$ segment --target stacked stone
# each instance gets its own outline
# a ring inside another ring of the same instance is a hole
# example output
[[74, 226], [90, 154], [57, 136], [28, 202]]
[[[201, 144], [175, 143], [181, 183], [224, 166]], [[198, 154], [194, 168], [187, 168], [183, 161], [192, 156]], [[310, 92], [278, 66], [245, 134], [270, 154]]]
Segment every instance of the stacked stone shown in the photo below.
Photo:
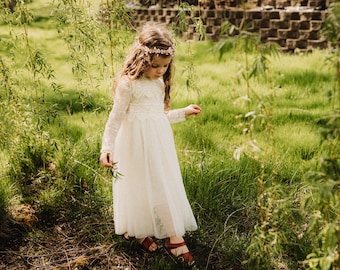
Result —
[[199, 7], [201, 9], [221, 9], [233, 7], [240, 7], [245, 4], [247, 7], [252, 6], [252, 7], [271, 6], [278, 9], [288, 7], [290, 6], [295, 7], [299, 6], [308, 7], [318, 7], [324, 9], [328, 7], [332, 0], [184, 0], [180, 1], [174, 0], [139, 0], [138, 2], [144, 7], [148, 7], [157, 5], [163, 8], [171, 8], [180, 3], [186, 3], [190, 5]]
[[310, 51], [314, 48], [327, 48], [327, 43], [326, 39], [322, 37], [321, 32], [322, 25], [327, 13], [323, 11], [292, 11], [274, 10], [272, 11], [250, 11], [246, 13], [248, 22], [253, 26], [247, 30], [254, 32], [258, 32], [263, 42], [274, 42], [280, 45], [281, 49], [284, 51], [293, 51], [297, 49], [301, 51]]
[[[183, 38], [189, 40], [199, 40], [203, 37], [196, 31], [194, 22], [199, 19], [202, 21], [206, 34], [206, 38], [217, 42], [222, 37], [228, 36], [221, 32], [223, 23], [227, 22], [241, 28], [247, 25], [247, 31], [251, 32], [258, 33], [263, 43], [274, 42], [280, 45], [282, 51], [289, 52], [293, 52], [297, 50], [302, 52], [311, 51], [315, 48], [326, 48], [328, 44], [327, 40], [321, 35], [321, 30], [323, 22], [327, 15], [327, 11], [319, 10], [302, 10], [298, 11], [278, 10], [263, 10], [259, 8], [247, 10], [233, 8], [227, 9], [204, 9], [188, 10], [185, 15], [185, 27], [181, 29]], [[179, 11], [176, 9], [141, 9], [135, 11], [134, 26], [138, 27], [146, 21], [154, 21], [178, 26], [178, 15]]]

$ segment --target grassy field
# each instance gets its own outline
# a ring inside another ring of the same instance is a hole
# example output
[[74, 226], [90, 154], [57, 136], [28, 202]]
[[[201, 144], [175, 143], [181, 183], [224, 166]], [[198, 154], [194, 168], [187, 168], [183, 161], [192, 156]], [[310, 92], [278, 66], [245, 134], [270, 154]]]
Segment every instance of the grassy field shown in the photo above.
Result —
[[[316, 50], [309, 54], [268, 56], [267, 72], [250, 78], [246, 76], [257, 61], [258, 52], [246, 52], [238, 48], [226, 52], [221, 59], [214, 43], [206, 42], [187, 42], [177, 38], [176, 70], [172, 98], [172, 108], [178, 108], [194, 102], [202, 106], [203, 114], [173, 126], [176, 143], [185, 185], [199, 226], [197, 231], [186, 236], [187, 241], [196, 258], [198, 269], [328, 269], [337, 259], [339, 188], [338, 171], [330, 181], [323, 181], [322, 177], [332, 174], [323, 169], [323, 160], [333, 157], [338, 160], [338, 137], [323, 144], [322, 132], [326, 131], [323, 118], [336, 115], [337, 104], [334, 98], [335, 73], [329, 60], [330, 52]], [[68, 5], [52, 5], [47, 1], [32, 1], [20, 14], [32, 13], [32, 18], [27, 24], [21, 16], [2, 15], [0, 29], [0, 98], [1, 102], [0, 161], [1, 268], [14, 269], [179, 269], [162, 247], [156, 256], [142, 253], [133, 243], [126, 243], [114, 234], [110, 172], [100, 167], [98, 161], [102, 133], [111, 107], [111, 88], [113, 77], [119, 70], [134, 36], [132, 32], [107, 28], [92, 17], [98, 5], [93, 2], [93, 8], [66, 1]], [[338, 129], [338, 121], [335, 116], [334, 126]]]

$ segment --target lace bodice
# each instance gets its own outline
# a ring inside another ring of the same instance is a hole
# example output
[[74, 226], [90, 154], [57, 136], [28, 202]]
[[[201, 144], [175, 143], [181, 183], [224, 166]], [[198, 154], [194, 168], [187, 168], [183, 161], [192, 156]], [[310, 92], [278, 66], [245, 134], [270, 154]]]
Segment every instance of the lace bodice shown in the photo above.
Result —
[[142, 120], [163, 117], [166, 115], [170, 123], [180, 122], [185, 120], [185, 113], [183, 108], [166, 112], [164, 112], [164, 83], [161, 79], [155, 80], [144, 78], [136, 80], [131, 80], [126, 77], [122, 77], [118, 83], [115, 94], [114, 104], [105, 127], [102, 143], [102, 151], [108, 151], [113, 152], [114, 148], [114, 142], [121, 124], [123, 120], [132, 121], [137, 119]]

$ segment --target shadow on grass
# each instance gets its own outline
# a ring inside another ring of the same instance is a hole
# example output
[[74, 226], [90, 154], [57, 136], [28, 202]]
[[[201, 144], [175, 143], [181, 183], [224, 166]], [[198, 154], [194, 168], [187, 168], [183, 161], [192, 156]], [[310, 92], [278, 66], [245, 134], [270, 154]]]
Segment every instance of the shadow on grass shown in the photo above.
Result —
[[[95, 222], [92, 218], [83, 220], [80, 219], [75, 222], [56, 223], [41, 227], [37, 226], [29, 228], [20, 228], [6, 238], [8, 245], [1, 246], [0, 255], [0, 268], [11, 270], [18, 269], [101, 269], [158, 270], [172, 270], [189, 269], [182, 264], [175, 261], [164, 247], [165, 240], [155, 240], [159, 247], [155, 253], [151, 253], [143, 251], [137, 242], [124, 240], [121, 236], [115, 235], [113, 231], [114, 226], [112, 221]], [[232, 265], [228, 266], [228, 262], [222, 262], [219, 257], [224, 257], [216, 252], [210, 255], [211, 247], [202, 244], [196, 238], [190, 237], [185, 237], [186, 241], [196, 260], [196, 264], [192, 269], [234, 269], [232, 270], [241, 269], [240, 266]], [[5, 239], [1, 236], [1, 244]], [[210, 260], [207, 266], [207, 261], [208, 255]]]
[[55, 108], [59, 111], [66, 112], [71, 115], [80, 112], [100, 112], [106, 110], [108, 106], [110, 106], [109, 100], [107, 96], [101, 95], [97, 93], [96, 94], [88, 93], [83, 93], [72, 90], [65, 90], [57, 94], [53, 93], [45, 98], [46, 102], [53, 104]]

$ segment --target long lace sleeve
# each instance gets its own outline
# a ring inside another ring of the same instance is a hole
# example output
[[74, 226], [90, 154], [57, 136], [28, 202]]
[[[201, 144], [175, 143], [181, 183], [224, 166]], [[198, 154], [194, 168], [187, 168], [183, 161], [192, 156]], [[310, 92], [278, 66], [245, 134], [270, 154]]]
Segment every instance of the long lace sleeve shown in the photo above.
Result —
[[114, 103], [107, 122], [105, 128], [102, 140], [102, 147], [101, 152], [108, 151], [113, 152], [115, 140], [119, 129], [121, 124], [125, 117], [131, 100], [131, 90], [130, 81], [126, 78], [121, 78], [116, 88], [115, 94]]
[[170, 122], [171, 123], [175, 123], [185, 121], [185, 112], [184, 108], [180, 108], [182, 109], [171, 110], [166, 113], [167, 116]]

